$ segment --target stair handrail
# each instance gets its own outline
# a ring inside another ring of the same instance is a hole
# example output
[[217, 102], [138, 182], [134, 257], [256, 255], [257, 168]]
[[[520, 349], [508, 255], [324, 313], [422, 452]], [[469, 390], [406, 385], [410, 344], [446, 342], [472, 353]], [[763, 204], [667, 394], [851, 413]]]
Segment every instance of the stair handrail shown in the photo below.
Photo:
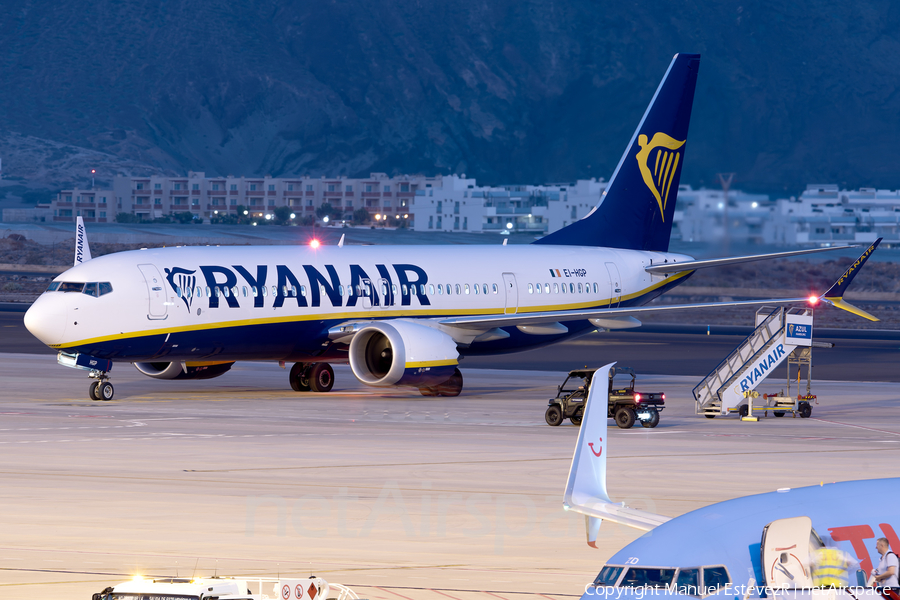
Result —
[[776, 307], [762, 323], [753, 330], [743, 341], [739, 343], [731, 353], [724, 359], [711, 371], [704, 378], [692, 391], [696, 402], [699, 402], [698, 393], [697, 391], [707, 383], [719, 370], [726, 363], [742, 348], [747, 341], [751, 338], [762, 328], [767, 327], [770, 322], [777, 316], [777, 314], [783, 311], [783, 307]]

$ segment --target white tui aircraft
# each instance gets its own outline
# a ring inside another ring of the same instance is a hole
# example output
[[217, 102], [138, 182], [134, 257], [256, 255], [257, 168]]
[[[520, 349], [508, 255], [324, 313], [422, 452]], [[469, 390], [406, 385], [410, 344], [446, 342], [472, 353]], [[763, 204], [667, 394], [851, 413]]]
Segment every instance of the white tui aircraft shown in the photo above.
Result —
[[[145, 375], [160, 379], [209, 378], [223, 374], [237, 360], [292, 362], [290, 381], [293, 390], [329, 391], [334, 383], [330, 362], [348, 362], [359, 381], [372, 386], [415, 386], [425, 395], [456, 396], [463, 387], [457, 361], [465, 355], [504, 353], [542, 346], [600, 329], [635, 328], [642, 313], [713, 306], [704, 304], [645, 307], [647, 302], [686, 280], [696, 269], [827, 250], [817, 249], [700, 261], [668, 250], [700, 56], [676, 54], [607, 186], [600, 204], [586, 217], [527, 246], [416, 246], [181, 247], [123, 252], [91, 259], [84, 236], [78, 238], [76, 266], [57, 277], [25, 315], [25, 325], [39, 340], [59, 351], [59, 363], [91, 371], [91, 398], [111, 400], [114, 391], [107, 377], [114, 362], [131, 362]], [[804, 298], [714, 304], [726, 306], [798, 302]], [[832, 302], [843, 309], [856, 310], [836, 296]]]
[[[885, 537], [893, 548], [900, 548], [896, 527], [900, 527], [900, 509], [892, 500], [900, 491], [900, 478], [842, 482], [749, 496], [718, 503], [673, 518], [630, 508], [609, 498], [606, 481], [608, 445], [606, 386], [597, 385], [590, 387], [564, 497], [564, 509], [585, 514], [588, 544], [594, 548], [603, 519], [648, 532], [612, 556], [592, 582], [585, 586], [583, 598], [629, 599], [661, 596], [674, 599], [717, 597], [726, 599], [775, 598], [781, 599], [858, 600], [862, 597], [897, 599], [867, 586], [867, 578], [880, 557], [869, 552], [876, 538]], [[814, 551], [825, 546], [838, 548], [857, 560], [846, 575], [849, 588], [817, 589], [809, 567]], [[614, 363], [598, 369], [597, 373], [607, 373]]]

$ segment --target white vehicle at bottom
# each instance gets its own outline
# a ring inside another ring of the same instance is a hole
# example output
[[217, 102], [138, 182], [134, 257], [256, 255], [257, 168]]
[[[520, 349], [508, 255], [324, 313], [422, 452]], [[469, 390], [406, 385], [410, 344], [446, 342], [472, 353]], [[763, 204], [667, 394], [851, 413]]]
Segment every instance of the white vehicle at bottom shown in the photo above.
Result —
[[[136, 576], [131, 580], [105, 589], [101, 592], [93, 594], [92, 600], [297, 600], [359, 600], [359, 596], [348, 587], [338, 584], [330, 584], [322, 578], [312, 576], [306, 579], [274, 578], [240, 578], [224, 577], [174, 578], [159, 578], [155, 579]], [[271, 589], [271, 594], [265, 592]]]

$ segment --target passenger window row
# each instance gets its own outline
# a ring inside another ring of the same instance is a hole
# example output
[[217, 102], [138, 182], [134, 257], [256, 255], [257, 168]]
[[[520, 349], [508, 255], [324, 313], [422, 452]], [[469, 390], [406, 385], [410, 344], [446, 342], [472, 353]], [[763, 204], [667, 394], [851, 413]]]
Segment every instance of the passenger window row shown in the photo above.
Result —
[[51, 283], [47, 288], [47, 292], [66, 292], [83, 293], [90, 296], [99, 297], [111, 293], [113, 289], [110, 282], [90, 282], [86, 283], [80, 282], [60, 282], [56, 281]]
[[[561, 283], [552, 283], [552, 293], [590, 294], [592, 290], [594, 294], [599, 294], [599, 287], [597, 283]], [[551, 294], [551, 283], [536, 284], [528, 283], [528, 293], [531, 294], [535, 293], [540, 294], [542, 293]]]
[[[455, 294], [460, 295], [500, 293], [498, 284], [475, 284], [426, 284], [410, 285], [404, 284], [399, 287], [403, 295], [414, 294], [425, 295], [444, 294], [451, 295]], [[176, 295], [186, 297], [227, 297], [231, 296], [256, 297], [260, 295], [265, 297], [269, 295], [269, 288], [265, 286], [258, 288], [254, 286], [233, 287], [217, 286], [211, 288], [207, 286], [198, 286], [194, 288], [175, 288]], [[283, 286], [279, 287], [272, 285], [271, 290], [272, 296], [281, 295], [287, 297], [307, 296], [307, 289], [306, 285], [296, 286]], [[367, 285], [347, 286], [339, 285], [337, 291], [339, 296], [344, 296], [345, 292], [352, 295], [369, 297], [370, 289]], [[381, 295], [387, 295], [388, 291], [387, 283], [381, 285]], [[395, 283], [390, 286], [392, 294], [397, 295], [398, 287]], [[320, 285], [320, 293], [325, 294], [326, 290], [324, 286]]]

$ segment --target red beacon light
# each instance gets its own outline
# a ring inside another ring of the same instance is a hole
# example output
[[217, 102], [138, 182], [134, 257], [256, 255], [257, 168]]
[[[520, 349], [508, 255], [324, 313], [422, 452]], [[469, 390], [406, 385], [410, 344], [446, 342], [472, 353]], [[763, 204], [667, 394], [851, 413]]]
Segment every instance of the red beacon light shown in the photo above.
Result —
[[309, 243], [309, 246], [314, 249], [317, 249], [321, 245], [320, 241], [316, 239], [312, 239]]
[[640, 393], [636, 393], [634, 396], [634, 401], [639, 403], [641, 400], [641, 395]]

